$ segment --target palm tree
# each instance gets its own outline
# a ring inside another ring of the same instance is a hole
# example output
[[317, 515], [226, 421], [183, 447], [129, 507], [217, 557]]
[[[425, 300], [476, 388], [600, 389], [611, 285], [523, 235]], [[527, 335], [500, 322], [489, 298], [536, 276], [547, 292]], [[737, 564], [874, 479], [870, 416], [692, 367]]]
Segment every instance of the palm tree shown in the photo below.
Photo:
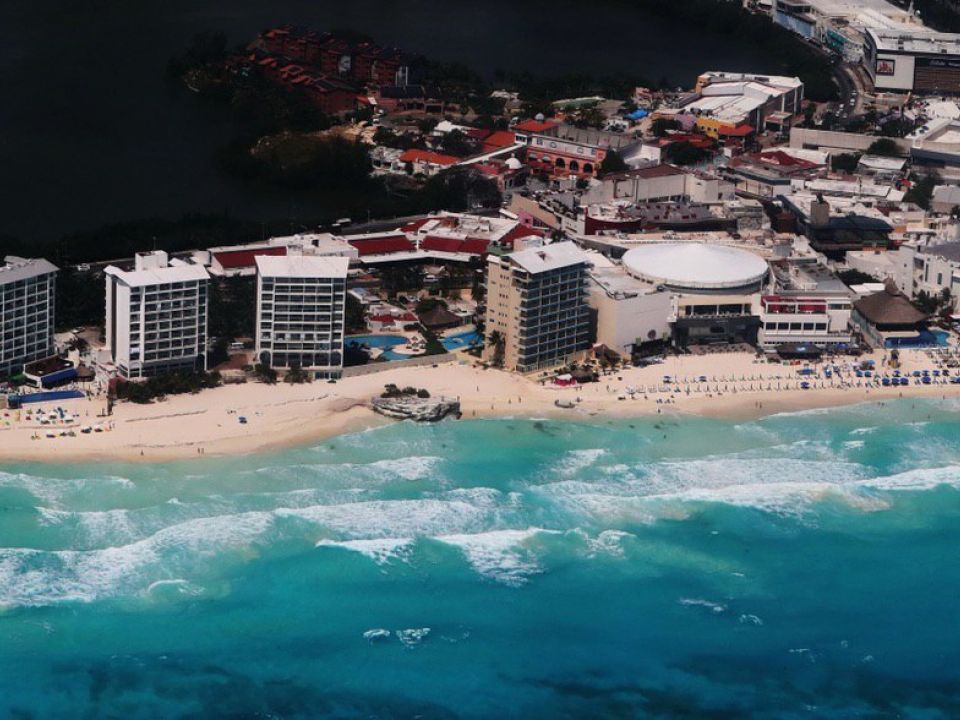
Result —
[[502, 333], [498, 330], [493, 330], [488, 334], [487, 339], [488, 343], [494, 347], [493, 364], [498, 367], [502, 366], [504, 361], [505, 339]]

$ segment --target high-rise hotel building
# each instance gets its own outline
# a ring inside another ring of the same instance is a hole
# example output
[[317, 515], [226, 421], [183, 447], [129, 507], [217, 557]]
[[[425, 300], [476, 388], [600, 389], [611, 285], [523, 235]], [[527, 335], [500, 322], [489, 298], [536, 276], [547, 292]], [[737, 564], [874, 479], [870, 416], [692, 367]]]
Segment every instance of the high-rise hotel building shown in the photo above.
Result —
[[345, 257], [288, 255], [284, 256], [260, 256], [256, 257], [257, 275], [256, 351], [258, 362], [276, 368], [298, 367], [312, 372], [315, 377], [338, 377], [342, 374], [346, 295], [346, 281], [349, 259]]
[[55, 279], [58, 268], [45, 259], [26, 259], [8, 255], [0, 266], [0, 377], [14, 375], [22, 372], [24, 364], [54, 355]]
[[[489, 360], [501, 353], [506, 369], [524, 372], [561, 364], [590, 346], [590, 313], [587, 303], [589, 262], [587, 257], [573, 242], [561, 242], [539, 247], [530, 248], [502, 256], [490, 255], [488, 259], [486, 327], [487, 339], [485, 355]], [[490, 337], [493, 332], [499, 333], [500, 343], [490, 343]]]
[[106, 340], [113, 362], [121, 375], [129, 379], [139, 379], [167, 372], [206, 370], [208, 291], [209, 275], [204, 267], [175, 259], [170, 261], [164, 251], [137, 254], [133, 271], [125, 271], [114, 266], [106, 267]]

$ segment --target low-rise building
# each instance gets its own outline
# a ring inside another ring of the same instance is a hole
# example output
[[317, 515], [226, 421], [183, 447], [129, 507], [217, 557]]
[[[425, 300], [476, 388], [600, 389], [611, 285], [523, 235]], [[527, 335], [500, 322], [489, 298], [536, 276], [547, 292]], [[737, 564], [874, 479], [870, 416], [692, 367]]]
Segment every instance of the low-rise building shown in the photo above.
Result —
[[256, 274], [255, 259], [260, 256], [308, 255], [317, 256], [341, 256], [355, 261], [358, 257], [357, 249], [341, 238], [329, 233], [305, 233], [270, 238], [266, 241], [239, 245], [214, 247], [193, 252], [193, 261], [207, 267], [210, 274], [216, 277], [252, 277]]
[[428, 176], [434, 175], [459, 163], [460, 159], [454, 156], [421, 149], [410, 149], [403, 152], [399, 157], [399, 162], [402, 166], [407, 167], [415, 174], [422, 174]]
[[871, 345], [878, 348], [912, 347], [930, 344], [930, 334], [927, 328], [927, 315], [916, 308], [905, 295], [890, 282], [885, 290], [860, 299], [855, 302], [851, 320]]
[[536, 247], [501, 256], [491, 255], [488, 259], [486, 329], [488, 341], [485, 348], [485, 358], [495, 361], [502, 360], [504, 367], [514, 371], [527, 372], [564, 363], [590, 347], [590, 312], [587, 303], [589, 262], [586, 254], [570, 241]]
[[[643, 152], [642, 142], [635, 135], [587, 128], [578, 128], [572, 125], [552, 125], [541, 133], [531, 134], [528, 139], [527, 162], [533, 170], [543, 172], [556, 177], [575, 176], [593, 176], [597, 174], [604, 159], [609, 152], [616, 151], [626, 163]], [[524, 136], [518, 133], [518, 139]]]
[[[884, 215], [871, 205], [880, 201], [866, 197], [845, 197], [834, 195], [827, 199], [822, 191], [808, 190], [779, 196], [785, 207], [794, 217], [799, 232], [807, 237], [814, 248], [831, 258], [838, 259], [851, 250], [886, 249], [892, 246], [890, 238], [893, 228]], [[857, 183], [845, 183], [855, 188]], [[821, 181], [825, 184], [832, 181]]]
[[348, 259], [341, 257], [288, 256], [261, 256], [256, 258], [257, 274], [256, 354], [260, 363], [277, 368], [299, 368], [309, 371], [316, 377], [338, 378], [342, 372]]
[[[954, 178], [960, 175], [960, 120], [945, 118], [939, 118], [930, 121], [909, 135], [907, 139], [912, 142], [910, 157], [913, 165], [937, 170]], [[957, 63], [960, 69], [960, 59]]]
[[668, 342], [671, 336], [671, 321], [673, 313], [673, 299], [669, 292], [632, 276], [619, 264], [613, 263], [597, 253], [591, 253], [590, 287], [589, 304], [596, 315], [596, 342], [626, 357], [631, 356], [642, 349], [644, 345], [654, 347]]
[[960, 93], [960, 34], [938, 33], [922, 26], [915, 29], [899, 28], [895, 30], [867, 29], [864, 40], [864, 65], [877, 91], [928, 93]]
[[913, 287], [904, 289], [914, 297], [922, 292], [930, 296], [948, 298], [955, 311], [960, 303], [960, 242], [950, 242], [919, 247], [905, 246], [900, 248], [899, 252], [913, 260]]
[[758, 335], [758, 345], [767, 349], [774, 349], [780, 345], [811, 344], [821, 348], [846, 344], [852, 340], [850, 324], [854, 293], [828, 268], [811, 259], [803, 261], [784, 261], [772, 263], [774, 282], [772, 292], [763, 295], [760, 300], [760, 327]]
[[657, 289], [669, 292], [674, 299], [670, 320], [674, 344], [682, 349], [691, 345], [739, 342], [756, 343], [759, 324], [759, 302], [761, 293], [768, 283], [769, 271], [767, 260], [755, 253], [735, 246], [692, 242], [666, 242], [641, 244], [623, 254], [622, 263], [627, 272]]
[[764, 198], [773, 198], [791, 191], [794, 181], [816, 178], [825, 171], [826, 165], [797, 157], [782, 150], [771, 150], [762, 152], [733, 157], [721, 171], [723, 177], [734, 184], [738, 192]]
[[581, 200], [583, 205], [621, 201], [640, 203], [678, 201], [686, 201], [702, 203], [716, 203], [733, 196], [734, 189], [730, 182], [715, 174], [698, 171], [685, 170], [669, 164], [664, 164], [617, 173], [608, 174], [595, 183], [584, 194]]
[[686, 99], [679, 110], [697, 116], [696, 125], [703, 133], [715, 139], [719, 139], [721, 129], [729, 130], [741, 126], [747, 125], [758, 131], [772, 128], [781, 131], [787, 129], [793, 116], [799, 112], [804, 94], [804, 86], [800, 78], [754, 74], [711, 71], [698, 76], [695, 94]]
[[115, 266], [108, 266], [104, 272], [106, 279], [106, 344], [112, 362], [121, 376], [127, 379], [140, 379], [168, 372], [206, 370], [208, 291], [209, 275], [204, 266], [176, 259], [170, 260], [166, 252], [155, 251], [150, 253], [138, 253], [132, 270], [127, 271]]
[[55, 287], [57, 267], [44, 259], [27, 259], [8, 255], [0, 267], [0, 377], [19, 374], [26, 363], [54, 355]]

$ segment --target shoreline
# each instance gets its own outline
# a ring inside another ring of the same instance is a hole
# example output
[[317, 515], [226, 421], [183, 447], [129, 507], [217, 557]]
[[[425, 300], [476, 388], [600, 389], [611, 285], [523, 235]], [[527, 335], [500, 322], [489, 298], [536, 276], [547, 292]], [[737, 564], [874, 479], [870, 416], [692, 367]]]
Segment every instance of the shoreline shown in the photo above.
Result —
[[[46, 432], [57, 434], [68, 427], [27, 424], [6, 413], [6, 426], [0, 425], [0, 465], [17, 463], [124, 462], [166, 462], [261, 453], [305, 446], [337, 436], [396, 423], [372, 411], [367, 404], [387, 383], [428, 389], [431, 394], [459, 397], [464, 420], [515, 417], [588, 422], [666, 415], [677, 417], [750, 420], [777, 414], [911, 398], [960, 398], [960, 384], [912, 385], [897, 388], [865, 386], [860, 379], [846, 378], [842, 388], [839, 379], [811, 378], [814, 389], [798, 389], [797, 367], [757, 363], [752, 355], [731, 353], [722, 355], [670, 357], [663, 363], [643, 368], [628, 368], [587, 385], [563, 388], [543, 386], [536, 379], [461, 363], [394, 369], [340, 380], [333, 384], [318, 382], [301, 385], [247, 383], [223, 386], [193, 395], [179, 395], [151, 405], [118, 403], [111, 417], [96, 419], [113, 427], [105, 432], [48, 438]], [[78, 400], [61, 403], [80, 418], [86, 413], [86, 424], [103, 400]], [[904, 362], [904, 371], [932, 366], [930, 361], [917, 352]], [[661, 382], [665, 374], [676, 378], [683, 390], [671, 393]], [[559, 399], [573, 402], [574, 408], [562, 408], [553, 404]], [[706, 383], [695, 382], [700, 375], [712, 378]]]

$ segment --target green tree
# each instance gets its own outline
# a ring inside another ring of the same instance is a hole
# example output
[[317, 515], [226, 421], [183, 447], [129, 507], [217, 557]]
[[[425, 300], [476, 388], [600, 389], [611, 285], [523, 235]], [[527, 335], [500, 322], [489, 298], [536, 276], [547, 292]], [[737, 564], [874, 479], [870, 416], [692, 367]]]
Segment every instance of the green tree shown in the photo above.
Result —
[[665, 137], [668, 133], [668, 131], [682, 129], [679, 121], [669, 118], [658, 118], [652, 121], [651, 129], [654, 136], [660, 138]]
[[487, 341], [494, 349], [492, 360], [493, 365], [497, 367], [503, 367], [505, 351], [505, 338], [499, 330], [492, 330], [487, 337]]
[[609, 150], [604, 157], [600, 165], [600, 174], [603, 175], [611, 173], [624, 172], [630, 168], [622, 158], [619, 153], [614, 150]]
[[904, 155], [894, 140], [887, 138], [880, 138], [872, 143], [867, 150], [868, 154], [890, 157], [898, 157]]
[[277, 381], [277, 371], [269, 366], [262, 363], [257, 363], [254, 368], [254, 376], [260, 381], [267, 384], [275, 384]]
[[831, 166], [833, 170], [852, 173], [857, 169], [860, 157], [859, 153], [842, 153], [831, 156]]
[[302, 368], [298, 362], [294, 362], [284, 376], [284, 382], [288, 384], [300, 384], [309, 383], [311, 380], [310, 374]]
[[915, 175], [911, 176], [912, 184], [909, 190], [905, 193], [904, 198], [905, 201], [914, 203], [925, 210], [929, 209], [935, 187], [942, 182], [939, 175], [935, 173], [930, 173], [919, 178]]
[[470, 154], [474, 150], [474, 146], [460, 130], [452, 130], [444, 135], [441, 141], [441, 147], [444, 152], [458, 157], [462, 157]]
[[687, 141], [671, 143], [666, 150], [666, 155], [669, 161], [674, 164], [683, 166], [697, 164], [705, 160], [710, 157], [710, 152], [702, 148], [698, 147]]

